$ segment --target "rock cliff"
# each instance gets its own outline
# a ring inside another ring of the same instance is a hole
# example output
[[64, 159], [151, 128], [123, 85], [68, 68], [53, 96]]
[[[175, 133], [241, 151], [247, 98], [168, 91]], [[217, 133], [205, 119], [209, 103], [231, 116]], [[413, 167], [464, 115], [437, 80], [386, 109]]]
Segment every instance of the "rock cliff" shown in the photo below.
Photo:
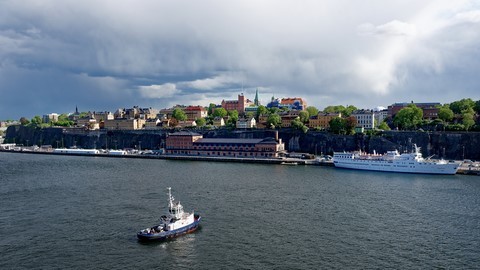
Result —
[[[318, 154], [331, 154], [335, 151], [349, 151], [360, 150], [372, 153], [383, 153], [389, 150], [411, 151], [414, 143], [420, 146], [424, 156], [433, 156], [437, 158], [453, 159], [460, 160], [465, 159], [480, 160], [480, 133], [476, 132], [417, 132], [385, 131], [372, 136], [363, 134], [349, 135], [337, 135], [325, 132], [310, 131], [305, 133], [288, 129], [282, 129], [277, 132], [270, 130], [238, 130], [217, 129], [213, 130], [194, 130], [208, 138], [253, 138], [278, 137], [284, 142], [287, 150], [291, 151]], [[129, 148], [144, 149], [158, 149], [164, 147], [167, 134], [172, 131], [161, 130], [143, 131], [87, 131], [80, 129], [56, 128], [34, 129], [21, 126], [12, 126], [7, 129], [6, 136], [6, 141], [26, 145], [51, 145], [55, 147], [102, 148], [117, 149]]]

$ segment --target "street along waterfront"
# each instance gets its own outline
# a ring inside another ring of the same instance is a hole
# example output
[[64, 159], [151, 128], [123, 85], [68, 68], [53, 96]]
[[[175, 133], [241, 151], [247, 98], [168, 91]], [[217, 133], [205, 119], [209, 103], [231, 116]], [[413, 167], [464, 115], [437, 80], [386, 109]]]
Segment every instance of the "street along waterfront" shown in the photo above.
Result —
[[[25, 155], [13, 153], [0, 153], [0, 227], [2, 231], [0, 268], [142, 268], [175, 267], [204, 269], [221, 268], [275, 269], [324, 268], [435, 268], [474, 268], [480, 264], [480, 210], [477, 206], [480, 195], [480, 183], [477, 177], [398, 174], [336, 169], [327, 167], [204, 162], [140, 159], [114, 159], [91, 157], [44, 155]], [[202, 224], [199, 231], [166, 243], [144, 244], [136, 240], [136, 230], [158, 218], [165, 206], [165, 189], [170, 185], [187, 208], [203, 216]]]

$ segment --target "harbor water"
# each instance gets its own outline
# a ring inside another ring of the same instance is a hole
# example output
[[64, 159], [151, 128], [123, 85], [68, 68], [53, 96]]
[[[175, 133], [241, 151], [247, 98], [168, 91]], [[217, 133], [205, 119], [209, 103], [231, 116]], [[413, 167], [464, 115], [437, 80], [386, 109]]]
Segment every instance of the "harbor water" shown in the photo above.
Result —
[[[402, 174], [346, 170], [317, 166], [296, 166], [188, 161], [111, 158], [0, 153], [0, 269], [363, 269], [367, 268], [422, 269], [478, 269], [480, 262], [480, 178], [476, 176], [450, 176]], [[186, 211], [194, 210], [202, 216], [201, 228], [197, 231], [171, 241], [156, 243], [143, 243], [136, 240], [136, 232], [157, 222], [167, 207], [167, 189], [170, 185], [174, 197], [182, 202]]]

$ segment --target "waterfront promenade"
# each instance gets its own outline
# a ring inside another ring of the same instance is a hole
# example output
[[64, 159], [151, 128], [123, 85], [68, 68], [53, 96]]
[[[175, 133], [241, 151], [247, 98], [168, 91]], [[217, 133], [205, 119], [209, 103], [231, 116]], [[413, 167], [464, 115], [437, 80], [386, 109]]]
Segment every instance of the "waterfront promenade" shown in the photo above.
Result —
[[[334, 166], [333, 161], [331, 160], [307, 159], [281, 157], [283, 158], [252, 158], [234, 157], [212, 156], [198, 156], [178, 155], [150, 153], [139, 151], [123, 155], [103, 153], [97, 154], [62, 153], [55, 153], [52, 151], [35, 151], [28, 149], [20, 148], [20, 147], [13, 150], [0, 150], [0, 152], [28, 154], [53, 155], [78, 156], [88, 156], [99, 157], [114, 158], [149, 159], [183, 160], [194, 161], [225, 162], [247, 163], [270, 164], [301, 165], [328, 166]], [[480, 162], [469, 161], [467, 162], [462, 162], [458, 171], [457, 174], [466, 175], [475, 175], [480, 176]]]

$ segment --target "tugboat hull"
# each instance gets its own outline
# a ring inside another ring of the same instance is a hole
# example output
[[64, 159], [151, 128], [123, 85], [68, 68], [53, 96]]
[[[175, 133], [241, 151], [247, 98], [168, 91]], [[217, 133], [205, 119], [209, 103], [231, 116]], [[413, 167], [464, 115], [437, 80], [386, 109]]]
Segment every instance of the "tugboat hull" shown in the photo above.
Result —
[[188, 225], [178, 229], [169, 231], [165, 231], [158, 233], [147, 233], [141, 232], [143, 231], [137, 233], [137, 238], [141, 241], [162, 241], [177, 237], [182, 235], [196, 231], [198, 229], [201, 218], [199, 215], [195, 215], [194, 218], [194, 222]]

